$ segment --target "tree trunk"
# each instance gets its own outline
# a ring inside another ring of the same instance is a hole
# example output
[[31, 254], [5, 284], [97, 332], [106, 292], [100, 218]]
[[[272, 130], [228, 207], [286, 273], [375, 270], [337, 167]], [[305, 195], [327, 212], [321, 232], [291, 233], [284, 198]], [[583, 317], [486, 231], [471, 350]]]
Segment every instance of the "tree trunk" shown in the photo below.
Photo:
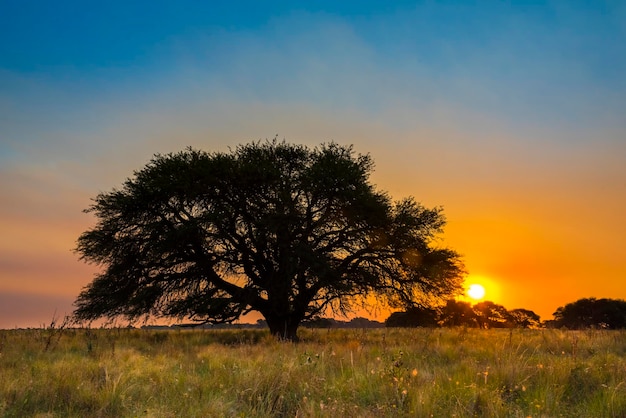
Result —
[[298, 342], [297, 332], [298, 326], [299, 328], [300, 321], [292, 317], [265, 317], [271, 334], [281, 341], [294, 342]]

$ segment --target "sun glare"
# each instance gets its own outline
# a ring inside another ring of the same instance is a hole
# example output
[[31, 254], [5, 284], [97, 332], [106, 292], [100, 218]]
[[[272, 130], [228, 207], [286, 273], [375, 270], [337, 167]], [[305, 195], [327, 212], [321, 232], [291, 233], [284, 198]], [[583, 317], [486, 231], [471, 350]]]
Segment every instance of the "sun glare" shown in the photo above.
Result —
[[467, 291], [467, 295], [471, 298], [475, 300], [479, 300], [485, 297], [485, 289], [482, 285], [478, 284], [471, 284], [468, 289]]

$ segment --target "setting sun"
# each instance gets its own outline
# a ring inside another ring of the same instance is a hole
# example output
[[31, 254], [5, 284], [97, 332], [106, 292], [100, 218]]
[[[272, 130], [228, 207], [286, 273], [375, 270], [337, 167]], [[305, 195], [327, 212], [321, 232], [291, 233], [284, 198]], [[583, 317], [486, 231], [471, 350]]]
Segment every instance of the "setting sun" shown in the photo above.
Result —
[[468, 289], [467, 291], [467, 295], [471, 298], [475, 300], [479, 300], [485, 297], [485, 289], [482, 285], [478, 284], [471, 284]]

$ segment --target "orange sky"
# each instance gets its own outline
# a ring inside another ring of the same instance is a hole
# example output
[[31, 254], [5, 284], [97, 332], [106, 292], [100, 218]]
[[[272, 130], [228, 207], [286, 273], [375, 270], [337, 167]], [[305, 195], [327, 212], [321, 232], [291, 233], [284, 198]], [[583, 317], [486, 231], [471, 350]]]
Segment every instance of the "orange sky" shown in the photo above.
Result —
[[[623, 241], [626, 234], [626, 196], [623, 192], [626, 170], [620, 160], [625, 151], [620, 144], [598, 151], [583, 147], [562, 152], [557, 149], [525, 150], [513, 151], [506, 162], [494, 160], [507, 157], [503, 152], [464, 154], [464, 150], [449, 150], [447, 138], [438, 151], [437, 137], [446, 139], [446, 133], [432, 133], [425, 139], [405, 133], [397, 150], [376, 143], [380, 131], [373, 126], [369, 134], [356, 132], [368, 145], [355, 145], [358, 151], [371, 152], [377, 164], [371, 181], [398, 197], [413, 195], [427, 206], [443, 206], [449, 222], [441, 241], [462, 254], [470, 274], [469, 281], [482, 283], [487, 289], [486, 298], [511, 309], [521, 307], [535, 311], [547, 320], [556, 308], [584, 296], [626, 298], [624, 282]], [[149, 158], [149, 147], [131, 159], [137, 164], [122, 162], [118, 168], [115, 162], [116, 151], [98, 156], [102, 161], [90, 167], [85, 177], [68, 179], [64, 170], [35, 167], [3, 167], [0, 174], [11, 181], [2, 182], [0, 217], [4, 222], [0, 238], [2, 283], [0, 327], [37, 326], [50, 322], [55, 310], [60, 317], [71, 311], [71, 303], [83, 286], [90, 281], [95, 269], [80, 262], [71, 251], [78, 235], [92, 224], [91, 216], [81, 213], [96, 192], [114, 187]], [[189, 143], [208, 149], [212, 144], [189, 135]], [[426, 141], [431, 145], [427, 152], [420, 152], [413, 144]], [[163, 144], [155, 143], [156, 151], [164, 151]], [[90, 177], [103, 177], [98, 185]], [[529, 168], [528, 161], [533, 158], [534, 166]], [[172, 150], [182, 147], [169, 143]], [[315, 138], [304, 142], [315, 145]]]
[[[501, 3], [470, 6], [458, 1], [446, 6], [433, 2], [400, 3], [320, 2], [316, 9], [294, 8], [273, 3], [244, 17], [234, 5], [206, 12], [211, 3], [193, 2], [182, 8], [149, 7], [139, 20], [130, 7], [96, 6], [98, 13], [82, 8], [29, 9], [0, 3], [0, 38], [14, 41], [0, 44], [0, 328], [40, 326], [71, 312], [73, 300], [96, 272], [72, 254], [76, 239], [94, 220], [82, 212], [97, 193], [115, 188], [156, 153], [179, 151], [187, 146], [224, 151], [243, 142], [276, 137], [311, 146], [332, 140], [372, 154], [376, 167], [371, 181], [397, 198], [411, 195], [427, 206], [442, 206], [449, 222], [441, 241], [463, 255], [471, 280], [485, 284], [488, 299], [512, 309], [529, 308], [548, 320], [557, 307], [584, 297], [626, 298], [626, 118], [626, 10], [619, 2], [603, 8], [577, 2], [551, 2], [531, 8]], [[110, 19], [92, 20], [99, 16], [122, 17], [133, 24], [122, 34]]]

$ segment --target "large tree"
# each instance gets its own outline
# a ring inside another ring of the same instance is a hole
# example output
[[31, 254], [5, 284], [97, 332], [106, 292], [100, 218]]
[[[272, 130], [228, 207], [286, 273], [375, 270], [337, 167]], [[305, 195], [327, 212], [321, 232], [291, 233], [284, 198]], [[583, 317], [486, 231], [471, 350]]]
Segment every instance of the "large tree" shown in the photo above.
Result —
[[190, 148], [178, 153], [156, 156], [120, 188], [98, 195], [86, 211], [95, 215], [98, 224], [78, 237], [77, 250], [83, 260], [103, 266], [103, 271], [78, 295], [74, 315], [77, 320], [124, 317], [131, 320], [146, 316], [183, 318], [206, 323], [232, 322], [250, 311], [258, 311], [266, 320], [272, 334], [293, 341], [300, 323], [327, 312], [344, 313], [372, 296], [392, 306], [412, 306], [447, 297], [459, 291], [464, 267], [453, 250], [435, 246], [434, 241], [446, 222], [440, 208], [428, 209], [409, 198], [394, 203], [385, 192], [378, 191], [368, 180], [374, 164], [369, 155], [355, 154], [352, 148], [332, 143], [312, 148], [274, 140], [243, 145], [226, 153], [208, 153]]

